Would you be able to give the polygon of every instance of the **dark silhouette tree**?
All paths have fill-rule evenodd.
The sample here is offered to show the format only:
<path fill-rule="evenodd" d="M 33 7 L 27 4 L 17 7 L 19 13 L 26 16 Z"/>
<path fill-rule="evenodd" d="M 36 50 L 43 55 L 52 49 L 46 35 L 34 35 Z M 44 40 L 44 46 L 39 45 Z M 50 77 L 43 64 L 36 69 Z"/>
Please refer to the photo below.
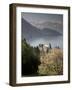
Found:
<path fill-rule="evenodd" d="M 51 43 L 49 43 L 50 50 L 52 48 L 51 45 Z"/>
<path fill-rule="evenodd" d="M 27 43 L 25 39 L 23 40 L 22 41 L 22 76 L 27 75 L 32 75 L 36 74 L 38 69 L 38 65 L 40 64 L 39 57 L 38 58 L 37 53 L 33 47 L 32 47 L 28 44 Z"/>

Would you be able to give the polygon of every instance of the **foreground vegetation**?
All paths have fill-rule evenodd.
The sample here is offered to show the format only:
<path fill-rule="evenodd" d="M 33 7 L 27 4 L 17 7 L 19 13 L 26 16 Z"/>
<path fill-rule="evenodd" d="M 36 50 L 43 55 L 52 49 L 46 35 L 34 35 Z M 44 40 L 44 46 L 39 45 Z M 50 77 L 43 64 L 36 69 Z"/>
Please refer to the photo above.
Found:
<path fill-rule="evenodd" d="M 37 74 L 38 66 L 40 63 L 39 56 L 39 52 L 38 48 L 34 48 L 32 47 L 28 44 L 27 43 L 25 39 L 22 41 L 22 76 L 27 75 L 36 75 Z"/>
<path fill-rule="evenodd" d="M 59 49 L 55 48 L 55 49 L 48 50 L 50 51 L 47 53 L 41 53 L 40 55 L 40 59 L 41 63 L 38 67 L 38 71 L 39 75 L 62 75 L 63 73 L 63 53 L 61 49 Z"/>
<path fill-rule="evenodd" d="M 22 41 L 22 76 L 26 76 L 24 75 L 29 76 L 38 76 L 42 75 L 40 76 L 47 75 L 62 75 L 63 73 L 63 51 L 61 49 L 57 48 L 52 48 L 48 50 L 50 51 L 46 52 L 40 52 L 38 47 L 32 48 L 34 47 L 32 47 L 28 44 L 27 43 L 25 39 L 23 40 Z"/>

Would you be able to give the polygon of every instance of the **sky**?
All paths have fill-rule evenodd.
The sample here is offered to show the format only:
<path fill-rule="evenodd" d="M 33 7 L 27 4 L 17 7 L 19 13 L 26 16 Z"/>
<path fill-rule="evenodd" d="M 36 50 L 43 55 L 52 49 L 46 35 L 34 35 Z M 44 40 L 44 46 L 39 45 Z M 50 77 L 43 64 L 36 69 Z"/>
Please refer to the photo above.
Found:
<path fill-rule="evenodd" d="M 50 21 L 58 23 L 62 23 L 62 15 L 58 14 L 45 14 L 41 13 L 43 14 L 39 13 L 22 13 L 22 17 L 24 17 L 24 19 L 32 23 L 33 24 L 34 23 L 38 23 Z"/>

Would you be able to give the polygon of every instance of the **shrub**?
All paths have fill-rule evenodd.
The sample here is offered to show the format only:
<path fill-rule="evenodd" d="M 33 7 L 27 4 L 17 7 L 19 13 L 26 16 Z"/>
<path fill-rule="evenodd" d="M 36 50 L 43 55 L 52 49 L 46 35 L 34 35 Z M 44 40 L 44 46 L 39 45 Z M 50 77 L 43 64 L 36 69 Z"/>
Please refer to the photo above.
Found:
<path fill-rule="evenodd" d="M 51 49 L 50 52 L 45 54 L 46 55 L 41 55 L 40 58 L 41 63 L 38 67 L 38 71 L 39 75 L 62 75 L 63 73 L 63 53 L 61 49 Z"/>

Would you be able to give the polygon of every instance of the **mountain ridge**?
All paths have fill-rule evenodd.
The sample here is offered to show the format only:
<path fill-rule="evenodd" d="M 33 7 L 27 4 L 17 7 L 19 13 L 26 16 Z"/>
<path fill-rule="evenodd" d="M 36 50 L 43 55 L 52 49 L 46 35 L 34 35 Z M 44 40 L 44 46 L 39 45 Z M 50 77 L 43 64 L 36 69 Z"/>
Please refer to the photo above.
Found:
<path fill-rule="evenodd" d="M 21 19 L 22 27 L 21 25 L 22 29 L 22 38 L 31 39 L 32 38 L 36 38 L 37 37 L 38 38 L 48 36 L 55 36 L 62 35 L 62 34 L 54 30 L 46 28 L 42 29 L 40 29 L 34 26 L 27 21 L 23 18 Z"/>

